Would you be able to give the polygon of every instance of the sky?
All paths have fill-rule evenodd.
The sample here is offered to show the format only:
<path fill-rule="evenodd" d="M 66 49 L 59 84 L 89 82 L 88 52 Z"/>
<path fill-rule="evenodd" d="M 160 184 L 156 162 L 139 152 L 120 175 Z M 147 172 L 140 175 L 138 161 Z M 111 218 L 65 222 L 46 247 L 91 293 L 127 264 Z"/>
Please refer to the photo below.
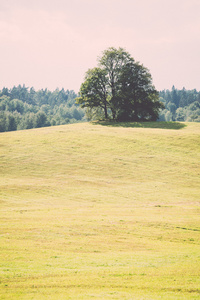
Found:
<path fill-rule="evenodd" d="M 37 90 L 46 88 L 53 91 L 57 88 L 73 90 L 77 93 L 88 69 L 97 66 L 97 59 L 106 48 L 113 47 L 122 47 L 136 60 L 148 68 L 152 76 L 156 90 L 171 89 L 173 85 L 178 89 L 186 88 L 200 90 L 200 0 L 0 0 L 0 90 L 4 87 L 11 88 L 20 84 L 29 87 L 33 87 Z"/>

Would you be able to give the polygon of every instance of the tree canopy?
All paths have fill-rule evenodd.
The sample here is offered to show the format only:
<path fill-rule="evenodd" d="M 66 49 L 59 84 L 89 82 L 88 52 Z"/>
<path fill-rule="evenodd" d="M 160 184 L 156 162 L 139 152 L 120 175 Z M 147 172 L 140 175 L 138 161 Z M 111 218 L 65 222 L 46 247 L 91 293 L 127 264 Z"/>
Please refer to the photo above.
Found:
<path fill-rule="evenodd" d="M 82 107 L 86 107 L 94 111 L 98 108 L 104 112 L 104 117 L 106 118 L 111 117 L 120 121 L 152 121 L 158 119 L 159 115 L 159 110 L 164 106 L 159 100 L 159 95 L 152 83 L 152 78 L 147 68 L 138 62 L 135 62 L 131 55 L 122 48 L 117 49 L 112 47 L 104 51 L 102 56 L 98 58 L 98 67 L 87 70 L 84 81 L 81 86 L 79 96 L 76 100 Z"/>
<path fill-rule="evenodd" d="M 181 90 L 176 89 L 173 85 L 171 92 L 170 90 L 164 90 L 160 92 L 160 101 L 164 103 L 165 108 L 160 112 L 159 121 L 177 121 L 196 122 L 200 122 L 200 93 L 196 89 L 192 90 L 187 90 L 184 88 Z"/>
<path fill-rule="evenodd" d="M 19 85 L 9 89 L 4 87 L 0 92 L 0 132 L 26 129 L 49 126 L 59 125 L 78 122 L 82 121 L 86 121 L 85 115 L 85 111 L 78 106 L 75 102 L 76 95 L 74 91 L 60 89 L 62 90 L 57 89 L 52 92 L 47 89 L 44 89 L 36 91 L 33 87 L 29 88 L 24 85 L 23 86 Z"/>

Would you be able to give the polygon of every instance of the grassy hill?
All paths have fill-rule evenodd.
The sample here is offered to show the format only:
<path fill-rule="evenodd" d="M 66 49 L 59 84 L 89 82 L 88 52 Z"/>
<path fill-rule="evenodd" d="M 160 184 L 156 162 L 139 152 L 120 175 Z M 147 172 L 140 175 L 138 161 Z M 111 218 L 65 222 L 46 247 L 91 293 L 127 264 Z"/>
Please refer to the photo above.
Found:
<path fill-rule="evenodd" d="M 200 141 L 200 123 L 179 123 L 121 124 L 92 124 L 84 123 L 63 126 L 4 133 L 0 133 L 0 207 L 1 211 L 0 226 L 0 299 L 182 299 L 200 299 Z"/>

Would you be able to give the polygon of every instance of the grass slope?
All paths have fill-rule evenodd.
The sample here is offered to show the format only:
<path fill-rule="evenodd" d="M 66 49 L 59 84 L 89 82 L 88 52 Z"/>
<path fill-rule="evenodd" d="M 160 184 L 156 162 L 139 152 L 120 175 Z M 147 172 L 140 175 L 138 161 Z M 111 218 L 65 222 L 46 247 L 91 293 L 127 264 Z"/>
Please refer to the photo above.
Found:
<path fill-rule="evenodd" d="M 178 127 L 172 124 L 166 128 L 164 122 L 161 128 L 145 128 L 139 125 L 135 128 L 131 126 L 118 127 L 84 123 L 0 134 L 0 207 L 1 211 L 0 230 L 0 299 L 200 299 L 200 143 L 200 123 L 185 123 Z"/>

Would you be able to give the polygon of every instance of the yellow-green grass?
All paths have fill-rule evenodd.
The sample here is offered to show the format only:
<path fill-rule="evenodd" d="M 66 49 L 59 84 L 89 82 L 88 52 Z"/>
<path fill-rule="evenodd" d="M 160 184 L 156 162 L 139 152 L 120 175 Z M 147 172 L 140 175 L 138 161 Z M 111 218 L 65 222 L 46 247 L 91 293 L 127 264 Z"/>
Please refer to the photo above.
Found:
<path fill-rule="evenodd" d="M 154 123 L 145 124 L 110 124 L 94 124 L 84 123 L 62 126 L 5 133 L 0 133 L 0 206 L 1 210 L 0 227 L 0 299 L 200 299 L 200 123 L 159 123 L 159 126 Z"/>

